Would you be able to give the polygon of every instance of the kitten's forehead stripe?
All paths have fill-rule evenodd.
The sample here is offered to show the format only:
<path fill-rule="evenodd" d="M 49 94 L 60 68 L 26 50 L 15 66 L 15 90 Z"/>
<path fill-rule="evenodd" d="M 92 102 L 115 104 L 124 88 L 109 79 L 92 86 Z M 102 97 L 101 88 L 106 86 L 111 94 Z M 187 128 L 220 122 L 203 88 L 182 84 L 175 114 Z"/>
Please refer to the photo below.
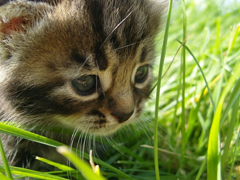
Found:
<path fill-rule="evenodd" d="M 112 33 L 110 41 L 114 49 L 120 48 L 121 41 L 120 40 L 115 32 L 113 32 L 113 35 Z"/>
<path fill-rule="evenodd" d="M 97 53 L 91 54 L 87 57 L 84 56 L 79 53 L 77 49 L 73 49 L 71 55 L 72 60 L 80 64 L 85 66 L 83 67 L 91 70 L 91 68 L 96 68 L 101 71 L 106 70 L 108 66 L 108 60 L 105 55 L 104 52 L 99 50 Z"/>
<path fill-rule="evenodd" d="M 140 58 L 140 61 L 141 63 L 145 61 L 146 60 L 147 52 L 146 48 L 144 47 L 143 46 Z"/>
<path fill-rule="evenodd" d="M 82 56 L 78 51 L 77 49 L 73 49 L 71 53 L 72 60 L 73 60 L 78 63 L 83 64 L 85 63 L 86 59 L 86 57 Z"/>
<path fill-rule="evenodd" d="M 102 40 L 101 44 L 103 41 L 105 36 L 104 29 L 103 24 L 104 26 L 103 17 L 103 4 L 98 1 L 94 0 L 85 0 L 85 3 L 89 18 L 90 22 L 92 25 L 93 30 L 98 31 L 96 32 L 99 36 L 100 41 Z"/>
<path fill-rule="evenodd" d="M 103 8 L 104 10 L 103 3 L 100 2 L 95 0 L 85 0 L 85 3 L 90 22 L 92 26 L 93 32 L 93 33 L 97 38 L 97 40 L 95 42 L 94 52 L 96 61 L 98 68 L 98 69 L 102 71 L 107 69 L 108 65 L 108 61 L 105 54 L 104 49 L 102 46 L 102 44 L 104 41 L 106 37 L 106 33 L 104 31 Z"/>
<path fill-rule="evenodd" d="M 96 58 L 95 56 L 97 63 L 98 69 L 101 71 L 106 70 L 108 66 L 108 59 L 106 57 L 105 53 L 101 48 L 96 54 Z"/>

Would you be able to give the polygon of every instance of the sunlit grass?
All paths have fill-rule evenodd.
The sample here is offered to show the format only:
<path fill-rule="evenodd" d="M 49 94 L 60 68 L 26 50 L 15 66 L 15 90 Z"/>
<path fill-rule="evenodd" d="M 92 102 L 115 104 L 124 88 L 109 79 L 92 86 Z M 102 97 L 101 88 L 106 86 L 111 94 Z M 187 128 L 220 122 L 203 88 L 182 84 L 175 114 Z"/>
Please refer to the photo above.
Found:
<path fill-rule="evenodd" d="M 229 4 L 229 7 L 221 6 L 221 2 L 205 1 L 200 3 L 194 2 L 186 3 L 187 27 L 187 42 L 188 52 L 186 52 L 186 60 L 185 71 L 180 65 L 185 61 L 180 61 L 181 55 L 176 59 L 163 80 L 162 93 L 160 106 L 159 110 L 162 116 L 159 120 L 160 131 L 164 132 L 162 136 L 164 143 L 159 140 L 162 148 L 181 155 L 181 157 L 164 154 L 169 157 L 168 163 L 161 167 L 165 171 L 177 173 L 182 179 L 219 179 L 229 173 L 230 164 L 238 155 L 233 153 L 233 145 L 237 140 L 235 134 L 237 134 L 239 121 L 239 85 L 237 80 L 240 75 L 237 71 L 240 58 L 239 27 L 239 4 Z M 183 34 L 179 26 L 184 19 L 180 18 L 176 18 L 169 30 L 174 33 L 170 38 L 168 50 L 169 60 L 166 64 L 166 69 L 174 53 L 174 49 L 177 49 L 176 39 L 182 39 Z M 186 159 L 182 160 L 184 154 L 193 158 L 192 160 Z M 178 17 L 182 14 L 180 8 L 176 8 Z M 209 85 L 209 89 L 212 93 L 206 90 L 206 80 Z M 186 81 L 184 86 L 184 77 Z M 198 66 L 199 63 L 202 71 Z M 182 96 L 183 92 L 185 96 Z M 184 135 L 185 130 L 186 136 Z"/>

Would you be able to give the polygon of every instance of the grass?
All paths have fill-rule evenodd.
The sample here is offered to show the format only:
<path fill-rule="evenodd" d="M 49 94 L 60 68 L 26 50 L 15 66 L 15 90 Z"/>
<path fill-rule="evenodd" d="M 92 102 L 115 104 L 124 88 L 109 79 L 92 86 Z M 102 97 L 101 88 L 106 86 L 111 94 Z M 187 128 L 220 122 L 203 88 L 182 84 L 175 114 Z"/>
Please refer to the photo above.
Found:
<path fill-rule="evenodd" d="M 155 171 L 156 179 L 159 180 L 160 180 L 159 170 L 158 157 L 158 118 L 158 111 L 160 95 L 161 83 L 163 71 L 164 62 L 166 53 L 166 49 L 167 45 L 169 28 L 171 17 L 172 9 L 172 5 L 173 1 L 171 0 L 169 2 L 169 4 L 167 17 L 167 21 L 164 36 L 162 48 L 162 51 L 160 61 L 158 76 L 157 87 L 156 98 L 157 100 L 155 104 L 155 119 L 154 138 L 154 159 Z"/>
<path fill-rule="evenodd" d="M 103 161 L 93 157 L 95 164 L 100 164 L 101 179 L 114 179 L 153 180 L 157 179 L 166 180 L 215 180 L 226 179 L 231 180 L 240 179 L 240 148 L 238 144 L 240 132 L 240 110 L 239 106 L 240 86 L 240 39 L 239 35 L 240 29 L 240 4 L 235 1 L 228 3 L 220 0 L 216 1 L 199 1 L 178 2 L 174 4 L 170 23 L 167 44 L 163 46 L 166 50 L 164 63 L 160 66 L 162 70 L 159 75 L 159 57 L 157 57 L 154 73 L 159 77 L 163 74 L 158 90 L 154 90 L 141 118 L 148 120 L 143 131 L 139 131 L 136 126 L 134 131 L 128 137 L 126 142 L 125 134 L 120 133 L 118 138 L 111 144 L 112 148 Z M 73 176 L 83 179 L 78 173 L 82 171 L 86 173 L 90 166 L 83 169 L 75 170 L 46 160 L 42 160 L 59 168 L 59 171 L 45 173 L 13 167 L 8 168 L 7 161 L 4 166 L 0 166 L 0 172 L 5 173 L 0 175 L 0 179 L 12 179 L 11 174 L 21 176 L 31 176 L 37 179 L 66 179 L 69 170 Z M 55 147 L 61 146 L 62 144 L 8 125 L 0 124 L 0 131 Z M 157 50 L 160 55 L 164 35 L 162 31 L 157 39 Z M 77 164 L 81 164 L 83 160 L 75 159 Z M 158 148 L 154 150 L 154 141 Z M 85 153 L 84 158 L 90 158 Z M 160 93 L 156 98 L 156 91 Z M 155 169 L 154 160 L 156 165 L 157 169 Z M 180 42 L 185 42 L 182 46 Z M 155 107 L 157 100 L 157 109 Z M 180 46 L 181 50 L 177 51 Z"/>

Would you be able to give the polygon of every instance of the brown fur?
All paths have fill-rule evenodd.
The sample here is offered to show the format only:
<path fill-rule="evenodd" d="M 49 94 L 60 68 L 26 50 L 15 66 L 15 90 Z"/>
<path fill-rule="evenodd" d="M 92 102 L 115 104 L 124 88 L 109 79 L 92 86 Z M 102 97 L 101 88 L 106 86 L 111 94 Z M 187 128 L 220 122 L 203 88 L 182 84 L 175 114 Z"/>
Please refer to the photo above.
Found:
<path fill-rule="evenodd" d="M 66 129 L 73 131 L 77 130 L 81 132 L 99 136 L 112 134 L 118 129 L 128 124 L 136 121 L 149 94 L 151 81 L 151 66 L 153 59 L 154 47 L 154 39 L 159 29 L 162 12 L 163 8 L 161 4 L 150 0 L 75 0 L 65 1 L 44 1 L 51 3 L 22 1 L 10 2 L 0 8 L 0 76 L 1 115 L 1 120 L 18 123 L 25 128 L 63 142 L 70 145 L 71 139 L 66 136 L 60 139 L 58 134 L 48 132 L 43 128 L 48 125 L 48 131 L 57 127 L 60 131 Z M 32 155 L 37 155 L 49 158 L 49 153 L 40 150 L 42 146 L 36 145 L 37 149 L 32 147 L 31 142 L 21 140 L 16 147 L 14 143 L 18 139 L 5 135 L 4 140 L 4 146 L 9 150 L 7 155 L 11 165 L 27 166 L 26 161 L 19 157 L 26 152 L 31 160 Z M 73 86 L 72 80 L 87 75 L 93 75 L 97 77 L 96 91 L 88 95 L 80 95 Z M 136 73 L 141 66 L 148 66 L 148 73 L 146 79 L 140 83 L 136 82 Z M 31 169 L 41 169 L 42 165 L 31 162 Z M 54 155 L 50 159 L 57 161 Z M 41 132 L 35 131 L 40 128 Z"/>

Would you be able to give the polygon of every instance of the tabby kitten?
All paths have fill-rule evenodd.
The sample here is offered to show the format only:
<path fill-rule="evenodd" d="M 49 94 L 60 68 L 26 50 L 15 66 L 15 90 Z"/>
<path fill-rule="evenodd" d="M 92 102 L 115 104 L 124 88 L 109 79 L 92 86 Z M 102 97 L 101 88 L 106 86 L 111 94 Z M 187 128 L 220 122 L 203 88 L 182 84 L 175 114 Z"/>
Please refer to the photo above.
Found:
<path fill-rule="evenodd" d="M 159 29 L 163 5 L 156 0 L 38 0 L 42 2 L 32 2 L 23 0 L 9 2 L 0 7 L 0 104 L 1 121 L 16 124 L 24 128 L 69 145 L 77 144 L 78 139 L 62 133 L 62 131 L 67 130 L 73 133 L 77 131 L 95 136 L 104 136 L 112 134 L 122 127 L 136 121 L 142 110 L 145 102 L 149 95 L 152 78 L 152 72 L 151 68 L 154 55 L 154 39 Z M 52 148 L 8 135 L 2 134 L 3 143 L 10 165 L 40 170 L 46 170 L 46 165 L 34 160 L 35 156 L 40 156 L 60 163 L 67 162 Z M 58 133 L 52 130 L 58 129 Z"/>

